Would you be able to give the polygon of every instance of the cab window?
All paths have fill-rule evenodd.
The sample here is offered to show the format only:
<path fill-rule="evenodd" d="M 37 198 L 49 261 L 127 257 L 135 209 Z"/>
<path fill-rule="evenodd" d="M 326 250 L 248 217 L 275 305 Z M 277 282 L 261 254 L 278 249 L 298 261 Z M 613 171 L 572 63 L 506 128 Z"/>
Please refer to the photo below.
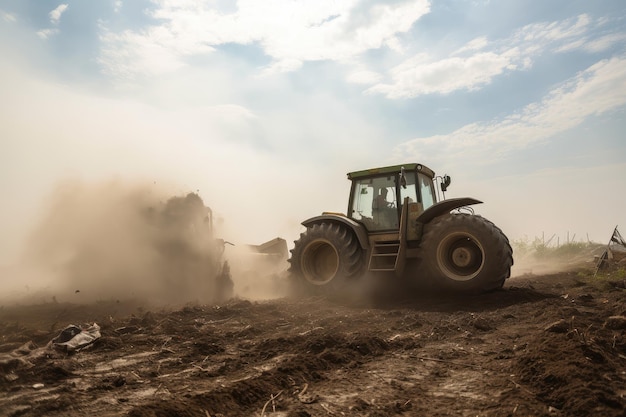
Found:
<path fill-rule="evenodd" d="M 432 179 L 425 175 L 419 172 L 418 177 L 419 186 L 421 201 L 424 211 L 436 203 L 435 192 L 433 185 Z"/>
<path fill-rule="evenodd" d="M 355 180 L 353 189 L 352 202 L 348 215 L 352 218 L 364 224 L 367 229 L 371 231 L 377 231 L 398 229 L 399 225 L 398 216 L 398 208 L 396 202 L 396 176 L 391 176 L 379 177 Z"/>

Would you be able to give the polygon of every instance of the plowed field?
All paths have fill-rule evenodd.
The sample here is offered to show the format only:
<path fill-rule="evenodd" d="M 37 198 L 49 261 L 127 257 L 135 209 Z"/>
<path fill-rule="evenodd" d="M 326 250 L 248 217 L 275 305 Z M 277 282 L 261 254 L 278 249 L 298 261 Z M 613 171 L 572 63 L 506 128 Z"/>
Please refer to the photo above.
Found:
<path fill-rule="evenodd" d="M 586 273 L 573 272 L 542 276 L 529 275 L 508 280 L 504 290 L 478 296 L 460 297 L 429 295 L 391 303 L 341 303 L 321 298 L 250 301 L 238 299 L 219 305 L 197 305 L 167 310 L 129 302 L 110 302 L 85 305 L 56 303 L 4 306 L 0 312 L 0 415 L 25 416 L 347 416 L 623 416 L 626 411 L 626 296 L 623 280 L 596 282 Z M 99 323 L 102 337 L 88 348 L 68 355 L 47 345 L 68 324 Z"/>

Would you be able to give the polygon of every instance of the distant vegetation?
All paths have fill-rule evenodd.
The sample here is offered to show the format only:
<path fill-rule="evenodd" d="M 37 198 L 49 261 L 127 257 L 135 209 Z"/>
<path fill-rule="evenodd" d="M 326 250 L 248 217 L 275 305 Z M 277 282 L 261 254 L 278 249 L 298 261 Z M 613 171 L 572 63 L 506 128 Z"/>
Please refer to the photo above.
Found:
<path fill-rule="evenodd" d="M 626 286 L 626 262 L 617 260 L 626 258 L 625 252 L 619 247 L 611 246 L 616 258 L 612 261 L 604 264 L 602 268 L 597 268 L 599 258 L 607 247 L 606 243 L 574 241 L 559 245 L 555 239 L 551 239 L 547 242 L 541 238 L 536 237 L 532 240 L 527 238 L 515 240 L 511 242 L 514 252 L 515 261 L 525 265 L 527 270 L 533 272 L 543 270 L 537 265 L 559 265 L 558 270 L 577 270 L 578 277 L 585 282 L 600 286 L 605 289 L 616 288 L 623 290 Z"/>
<path fill-rule="evenodd" d="M 523 257 L 532 256 L 538 258 L 561 258 L 600 255 L 607 244 L 588 241 L 582 242 L 571 241 L 564 244 L 560 244 L 552 238 L 546 242 L 543 238 L 535 237 L 532 241 L 526 237 L 525 238 L 512 241 L 511 243 L 514 250 L 514 254 L 519 257 Z"/>

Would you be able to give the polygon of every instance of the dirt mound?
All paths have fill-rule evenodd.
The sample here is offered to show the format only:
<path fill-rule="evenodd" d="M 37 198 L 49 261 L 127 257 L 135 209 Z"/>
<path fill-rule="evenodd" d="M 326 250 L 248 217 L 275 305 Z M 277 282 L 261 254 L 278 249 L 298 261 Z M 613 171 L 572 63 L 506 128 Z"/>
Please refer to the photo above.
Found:
<path fill-rule="evenodd" d="M 398 304 L 347 306 L 319 298 L 254 302 L 238 299 L 216 305 L 191 305 L 178 310 L 146 309 L 142 304 L 107 302 L 84 305 L 58 303 L 5 307 L 0 312 L 0 411 L 7 416 L 40 416 L 119 415 L 142 416 L 306 416 L 329 415 L 364 416 L 460 415 L 507 416 L 516 415 L 623 416 L 626 406 L 626 324 L 623 288 L 601 284 L 579 273 L 513 278 L 502 291 L 468 297 L 418 296 Z M 69 323 L 98 322 L 103 336 L 86 349 L 70 355 L 46 345 Z"/>

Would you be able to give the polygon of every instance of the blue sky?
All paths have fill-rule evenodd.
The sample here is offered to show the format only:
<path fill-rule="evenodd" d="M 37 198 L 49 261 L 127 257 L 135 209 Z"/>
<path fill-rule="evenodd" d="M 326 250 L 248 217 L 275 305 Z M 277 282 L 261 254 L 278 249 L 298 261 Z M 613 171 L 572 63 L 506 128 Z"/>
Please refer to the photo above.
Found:
<path fill-rule="evenodd" d="M 349 185 L 345 172 L 401 162 L 420 162 L 454 179 L 448 197 L 473 196 L 486 202 L 476 210 L 502 227 L 512 239 L 566 233 L 605 242 L 617 223 L 626 230 L 626 4 L 622 0 L 426 1 L 253 1 L 0 1 L 0 193 L 10 197 L 0 210 L 0 221 L 6 237 L 0 244 L 0 251 L 9 255 L 36 215 L 40 203 L 58 181 L 71 178 L 94 182 L 109 178 L 166 182 L 178 193 L 199 189 L 206 202 L 223 215 L 235 240 L 258 242 L 280 235 L 290 241 L 298 237 L 300 221 L 324 211 L 345 211 Z"/>

